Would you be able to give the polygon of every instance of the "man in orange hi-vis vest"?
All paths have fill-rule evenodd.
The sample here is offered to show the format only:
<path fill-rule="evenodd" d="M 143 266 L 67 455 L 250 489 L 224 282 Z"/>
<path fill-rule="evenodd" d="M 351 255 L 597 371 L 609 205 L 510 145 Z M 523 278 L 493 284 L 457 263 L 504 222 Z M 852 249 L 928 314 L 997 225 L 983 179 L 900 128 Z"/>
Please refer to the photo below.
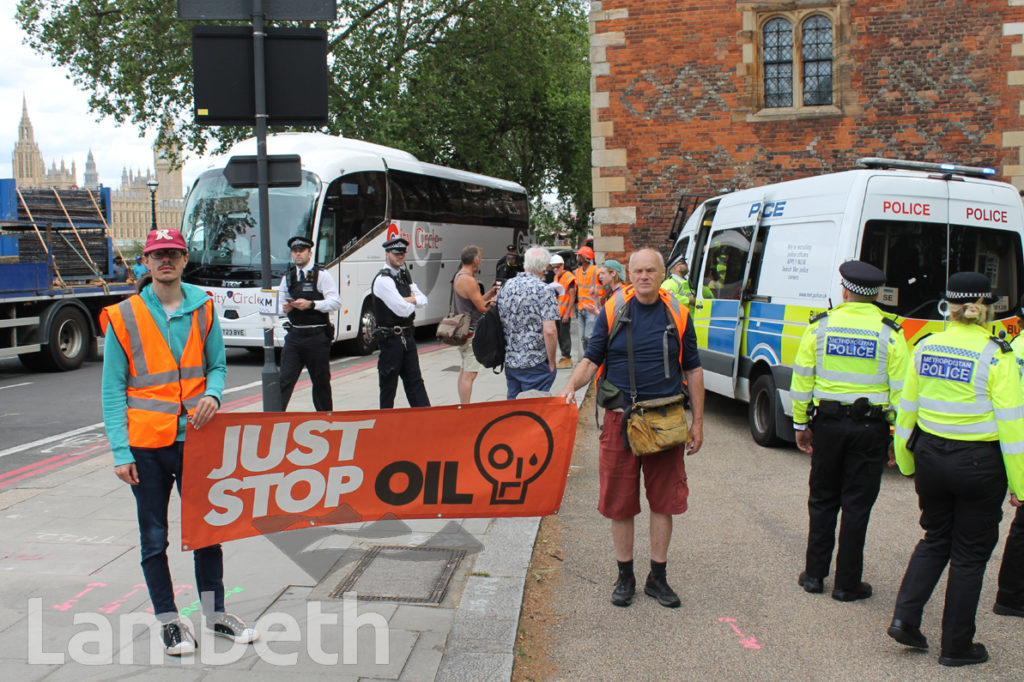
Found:
<path fill-rule="evenodd" d="M 188 256 L 185 240 L 179 231 L 172 229 L 150 230 L 142 256 L 150 274 L 139 281 L 139 293 L 101 311 L 100 320 L 105 336 L 102 394 L 104 423 L 113 454 L 116 475 L 130 486 L 135 498 L 140 533 L 141 565 L 166 653 L 175 657 L 195 652 L 195 637 L 179 618 L 168 563 L 168 506 L 172 487 L 177 484 L 180 496 L 185 429 L 200 429 L 218 410 L 226 375 L 224 342 L 211 299 L 199 288 L 180 281 Z M 258 635 L 236 616 L 224 612 L 223 557 L 220 544 L 194 551 L 196 585 L 201 597 L 204 626 L 214 634 L 239 643 L 253 642 Z"/>
<path fill-rule="evenodd" d="M 703 444 L 704 384 L 695 330 L 686 308 L 659 287 L 666 273 L 661 253 L 651 248 L 641 248 L 630 256 L 628 269 L 631 286 L 618 289 L 599 314 L 586 356 L 580 361 L 560 395 L 574 403 L 576 390 L 588 384 L 603 365 L 603 373 L 597 400 L 606 408 L 597 461 L 600 484 L 598 511 L 611 521 L 611 532 L 619 575 L 610 599 L 614 605 L 624 607 L 631 605 L 637 587 L 634 572 L 634 519 L 641 512 L 640 495 L 641 473 L 650 511 L 650 569 L 643 592 L 668 608 L 680 607 L 682 601 L 668 583 L 666 569 L 674 516 L 687 510 L 688 487 L 684 456 L 696 454 Z M 692 412 L 688 443 L 653 454 L 636 457 L 623 437 L 624 409 L 638 401 L 667 397 L 681 393 L 684 379 L 688 386 Z M 624 327 L 625 333 L 612 333 Z"/>
<path fill-rule="evenodd" d="M 600 298 L 600 293 L 603 287 L 598 278 L 598 268 L 594 263 L 595 255 L 594 250 L 588 246 L 582 246 L 577 252 L 579 266 L 573 272 L 576 281 L 577 299 L 577 315 L 579 322 L 582 350 L 581 357 L 586 354 L 588 342 L 592 334 L 595 321 L 599 312 Z"/>
<path fill-rule="evenodd" d="M 560 317 L 556 324 L 558 336 L 558 342 L 562 357 L 555 366 L 559 369 L 572 368 L 571 353 L 571 320 L 576 298 L 576 285 L 574 276 L 565 267 L 563 258 L 556 254 L 551 257 L 550 262 L 554 277 L 554 281 L 551 286 L 555 287 L 556 298 L 558 303 Z"/>

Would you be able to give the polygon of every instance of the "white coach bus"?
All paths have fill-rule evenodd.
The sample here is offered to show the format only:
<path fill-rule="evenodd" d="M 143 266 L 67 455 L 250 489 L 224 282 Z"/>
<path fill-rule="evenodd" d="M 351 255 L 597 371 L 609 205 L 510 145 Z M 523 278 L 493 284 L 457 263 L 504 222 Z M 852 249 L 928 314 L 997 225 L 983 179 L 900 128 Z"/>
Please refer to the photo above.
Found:
<path fill-rule="evenodd" d="M 297 154 L 301 157 L 302 183 L 299 187 L 269 189 L 271 264 L 275 289 L 289 264 L 288 238 L 295 235 L 309 236 L 315 243 L 315 262 L 337 280 L 343 306 L 330 316 L 335 328 L 335 341 L 350 340 L 353 351 L 366 354 L 375 347 L 371 335 L 375 320 L 369 296 L 372 278 L 384 265 L 384 241 L 400 235 L 410 242 L 406 263 L 415 282 L 428 298 L 429 305 L 416 311 L 416 325 L 437 324 L 448 311 L 452 278 L 458 269 L 461 250 L 471 243 L 483 248 L 482 272 L 491 274 L 511 243 L 522 249 L 528 241 L 528 203 L 525 189 L 516 183 L 421 162 L 409 153 L 371 143 L 314 133 L 285 133 L 268 136 L 268 154 Z M 258 304 L 261 281 L 261 258 L 257 190 L 232 188 L 219 166 L 200 174 L 187 197 L 181 228 L 190 249 L 185 280 L 204 288 L 213 298 L 227 346 L 258 348 L 263 346 L 263 326 Z M 256 154 L 256 143 L 254 137 L 236 144 L 226 156 Z M 275 324 L 275 346 L 283 345 L 283 316 Z"/>

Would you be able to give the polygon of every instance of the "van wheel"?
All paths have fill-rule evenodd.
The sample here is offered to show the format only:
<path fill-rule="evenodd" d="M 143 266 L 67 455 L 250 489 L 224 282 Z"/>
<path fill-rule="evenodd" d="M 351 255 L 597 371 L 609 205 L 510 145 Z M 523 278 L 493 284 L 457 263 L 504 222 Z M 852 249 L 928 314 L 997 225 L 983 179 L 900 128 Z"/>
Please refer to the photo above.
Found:
<path fill-rule="evenodd" d="M 764 447 L 772 447 L 781 443 L 776 432 L 777 394 L 775 384 L 770 374 L 764 374 L 756 379 L 751 390 L 750 400 L 748 408 L 748 418 L 751 434 L 756 443 Z"/>
<path fill-rule="evenodd" d="M 368 301 L 364 306 L 360 316 L 359 327 L 356 337 L 348 343 L 348 349 L 351 354 L 358 355 L 368 355 L 377 349 L 377 343 L 373 338 L 372 333 L 376 326 L 376 318 L 371 304 Z"/>

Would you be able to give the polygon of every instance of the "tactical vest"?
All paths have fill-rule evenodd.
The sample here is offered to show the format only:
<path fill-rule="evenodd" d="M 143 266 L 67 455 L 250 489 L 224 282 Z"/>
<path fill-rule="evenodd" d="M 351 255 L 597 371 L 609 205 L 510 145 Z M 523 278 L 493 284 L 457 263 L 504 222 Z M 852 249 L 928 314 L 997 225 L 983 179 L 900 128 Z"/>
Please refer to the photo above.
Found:
<path fill-rule="evenodd" d="M 304 299 L 312 301 L 323 300 L 324 296 L 317 286 L 319 273 L 319 268 L 316 264 L 301 280 L 297 267 L 289 267 L 286 283 L 289 294 L 292 300 L 299 299 Z M 290 322 L 296 326 L 304 326 L 327 325 L 329 321 L 329 314 L 314 309 L 300 310 L 293 308 L 287 315 Z"/>
<path fill-rule="evenodd" d="M 374 311 L 378 327 L 393 327 L 397 326 L 408 327 L 412 325 L 415 318 L 415 312 L 405 317 L 400 317 L 395 313 L 380 299 L 374 294 L 373 299 Z M 403 298 L 412 295 L 411 280 L 409 273 L 403 269 L 396 275 L 388 268 L 383 268 L 375 277 L 371 287 L 371 293 L 377 277 L 385 276 L 390 278 L 395 282 L 399 295 Z"/>

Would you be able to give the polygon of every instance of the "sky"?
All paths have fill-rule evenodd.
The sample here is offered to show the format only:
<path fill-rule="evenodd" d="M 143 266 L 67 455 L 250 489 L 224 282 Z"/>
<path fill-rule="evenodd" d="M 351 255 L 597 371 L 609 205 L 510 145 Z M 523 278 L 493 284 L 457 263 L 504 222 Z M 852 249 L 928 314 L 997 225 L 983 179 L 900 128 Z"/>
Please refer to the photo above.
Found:
<path fill-rule="evenodd" d="M 4 46 L 3 67 L 0 71 L 0 178 L 13 177 L 12 154 L 16 144 L 24 96 L 36 143 L 48 169 L 54 161 L 59 168 L 62 158 L 68 167 L 75 161 L 78 182 L 83 183 L 87 154 L 92 149 L 102 185 L 114 188 L 120 187 L 123 168 L 144 173 L 153 168 L 152 145 L 157 131 L 146 131 L 144 138 L 134 126 L 117 126 L 111 118 L 101 118 L 88 110 L 88 95 L 72 81 L 67 71 L 52 64 L 49 58 L 32 51 L 24 42 L 25 36 L 14 19 L 17 0 L 0 0 L 0 45 Z M 192 159 L 185 163 L 183 192 L 187 190 L 204 164 L 202 160 Z"/>

